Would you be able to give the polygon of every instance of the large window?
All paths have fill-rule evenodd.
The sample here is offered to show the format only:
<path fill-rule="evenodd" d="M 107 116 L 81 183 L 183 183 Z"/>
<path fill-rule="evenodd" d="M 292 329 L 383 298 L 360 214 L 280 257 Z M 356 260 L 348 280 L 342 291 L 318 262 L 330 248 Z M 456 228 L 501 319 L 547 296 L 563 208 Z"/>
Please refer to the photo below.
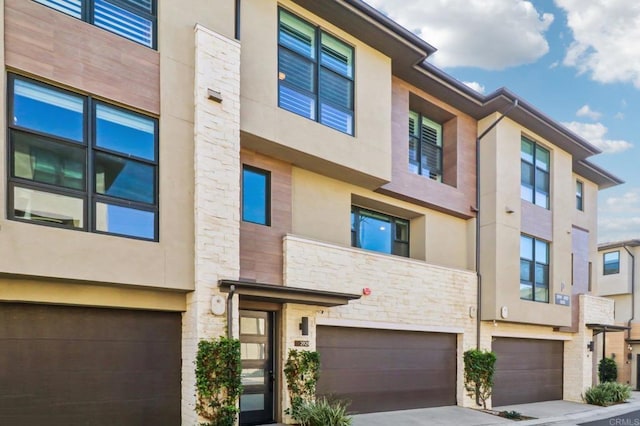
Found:
<path fill-rule="evenodd" d="M 9 79 L 9 156 L 10 162 L 8 215 L 10 219 L 54 226 L 154 240 L 158 239 L 158 189 L 157 120 L 152 118 L 28 79 L 10 74 Z"/>
<path fill-rule="evenodd" d="M 525 235 L 521 235 L 520 244 L 520 299 L 544 302 L 549 302 L 549 243 Z"/>
<path fill-rule="evenodd" d="M 353 206 L 351 210 L 351 232 L 352 246 L 375 251 L 409 257 L 409 221 L 381 213 Z"/>
<path fill-rule="evenodd" d="M 549 208 L 550 180 L 549 176 L 550 168 L 550 155 L 549 151 L 535 143 L 522 137 L 521 144 L 521 197 L 525 200 L 547 209 Z"/>
<path fill-rule="evenodd" d="M 584 188 L 583 182 L 579 181 L 576 181 L 576 207 L 579 211 L 583 211 L 584 209 L 584 198 L 583 194 Z"/>
<path fill-rule="evenodd" d="M 280 8 L 279 13 L 279 49 L 278 53 L 279 103 L 280 107 L 348 134 L 353 134 L 354 51 L 352 47 L 326 32 Z"/>
<path fill-rule="evenodd" d="M 156 0 L 34 0 L 37 2 L 116 34 L 151 48 L 156 48 Z"/>
<path fill-rule="evenodd" d="M 442 181 L 442 126 L 426 118 L 415 112 L 409 111 L 409 168 L 411 172 L 425 176 L 438 181 Z"/>
<path fill-rule="evenodd" d="M 620 251 L 615 251 L 613 252 L 604 253 L 603 258 L 603 274 L 606 275 L 614 274 L 618 274 L 620 270 Z"/>
<path fill-rule="evenodd" d="M 252 167 L 243 165 L 242 186 L 242 220 L 263 225 L 270 225 L 270 172 Z"/>

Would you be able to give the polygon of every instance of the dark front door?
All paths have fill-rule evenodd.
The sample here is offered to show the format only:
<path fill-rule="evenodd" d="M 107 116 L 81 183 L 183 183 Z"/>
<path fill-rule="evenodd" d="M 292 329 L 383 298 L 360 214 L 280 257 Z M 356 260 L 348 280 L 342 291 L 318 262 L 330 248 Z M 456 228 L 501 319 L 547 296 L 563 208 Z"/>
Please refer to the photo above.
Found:
<path fill-rule="evenodd" d="M 636 379 L 636 390 L 640 390 L 640 355 L 636 355 L 637 357 Z"/>
<path fill-rule="evenodd" d="M 243 392 L 240 399 L 240 425 L 252 425 L 269 423 L 274 421 L 273 396 L 274 375 L 273 366 L 273 316 L 271 312 L 240 310 L 240 341 L 241 347 Z"/>

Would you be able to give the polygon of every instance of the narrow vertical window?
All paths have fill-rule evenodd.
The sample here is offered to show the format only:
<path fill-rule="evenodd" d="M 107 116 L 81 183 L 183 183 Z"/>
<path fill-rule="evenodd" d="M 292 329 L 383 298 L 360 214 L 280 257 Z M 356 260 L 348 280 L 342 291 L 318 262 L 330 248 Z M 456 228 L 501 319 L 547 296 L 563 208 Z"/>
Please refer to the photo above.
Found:
<path fill-rule="evenodd" d="M 242 221 L 249 222 L 269 226 L 270 224 L 270 172 L 244 165 L 243 167 L 242 182 Z"/>
<path fill-rule="evenodd" d="M 604 253 L 603 258 L 603 275 L 618 274 L 620 269 L 620 253 L 621 252 L 617 251 L 612 252 Z"/>
<path fill-rule="evenodd" d="M 576 181 L 576 207 L 579 211 L 583 211 L 584 209 L 583 186 L 584 188 L 583 182 L 579 181 Z"/>
<path fill-rule="evenodd" d="M 549 243 L 525 235 L 521 235 L 520 244 L 520 299 L 549 303 Z"/>
<path fill-rule="evenodd" d="M 549 175 L 550 171 L 550 155 L 549 151 L 535 143 L 522 137 L 521 144 L 521 198 L 544 208 L 549 209 L 550 203 L 550 179 Z"/>
<path fill-rule="evenodd" d="M 440 182 L 442 181 L 442 126 L 413 111 L 409 111 L 409 170 L 414 173 L 419 174 Z"/>

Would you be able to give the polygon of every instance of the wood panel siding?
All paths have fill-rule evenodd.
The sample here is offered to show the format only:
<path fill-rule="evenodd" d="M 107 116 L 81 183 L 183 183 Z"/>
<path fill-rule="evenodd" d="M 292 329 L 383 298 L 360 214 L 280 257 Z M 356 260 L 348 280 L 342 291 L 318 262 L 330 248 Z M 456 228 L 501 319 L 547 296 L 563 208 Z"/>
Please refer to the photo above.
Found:
<path fill-rule="evenodd" d="M 392 91 L 392 181 L 377 190 L 382 193 L 467 219 L 474 215 L 469 206 L 475 205 L 475 144 L 477 124 L 475 119 L 453 108 L 422 91 L 394 77 Z M 410 172 L 408 165 L 408 115 L 410 107 L 410 98 L 414 99 L 419 98 L 418 104 L 425 105 L 426 111 L 420 111 L 426 116 L 443 124 L 443 182 L 438 182 L 423 176 Z"/>
<path fill-rule="evenodd" d="M 283 237 L 292 230 L 292 201 L 291 166 L 287 163 L 276 160 L 251 151 L 241 150 L 241 164 L 269 171 L 271 175 L 271 219 L 270 226 L 262 225 L 241 221 L 240 230 L 240 275 L 241 279 L 273 284 L 283 284 Z"/>
<path fill-rule="evenodd" d="M 160 111 L 159 55 L 156 51 L 32 1 L 18 0 L 5 0 L 5 60 L 7 68 L 108 100 L 158 115 Z"/>
<path fill-rule="evenodd" d="M 326 395 L 350 402 L 349 411 L 357 413 L 375 412 L 441 406 L 456 405 L 456 334 L 439 333 L 318 326 L 317 331 L 317 349 L 320 354 L 321 366 L 317 390 L 318 395 Z"/>
<path fill-rule="evenodd" d="M 497 360 L 492 398 L 493 406 L 499 406 L 553 400 L 561 400 L 563 396 L 563 341 L 510 338 L 494 338 L 492 345 L 492 351 L 496 353 Z"/>
<path fill-rule="evenodd" d="M 181 313 L 26 304 L 0 303 L 0 384 L 0 424 L 5 425 L 118 425 L 122 426 L 153 425 L 176 425 L 180 423 L 181 355 Z"/>

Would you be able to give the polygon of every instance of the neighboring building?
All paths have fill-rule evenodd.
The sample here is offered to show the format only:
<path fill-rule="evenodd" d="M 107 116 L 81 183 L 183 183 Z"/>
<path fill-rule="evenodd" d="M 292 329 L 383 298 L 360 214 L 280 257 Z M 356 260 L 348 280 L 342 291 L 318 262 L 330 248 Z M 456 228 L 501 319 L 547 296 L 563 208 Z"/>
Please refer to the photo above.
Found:
<path fill-rule="evenodd" d="M 637 263 L 640 256 L 640 240 L 636 239 L 599 244 L 598 249 L 599 254 L 597 273 L 599 277 L 599 295 L 615 301 L 615 324 L 621 327 L 630 327 L 623 333 L 607 333 L 604 354 L 615 359 L 618 367 L 618 381 L 629 384 L 636 390 L 640 383 L 638 379 L 640 360 L 640 325 L 637 318 L 640 313 L 638 290 L 638 280 Z"/>
<path fill-rule="evenodd" d="M 0 272 L 0 361 L 6 386 L 0 386 L 0 424 L 196 424 L 194 359 L 198 340 L 229 334 L 241 340 L 244 391 L 240 403 L 242 425 L 290 419 L 283 413 L 289 404 L 283 368 L 289 348 L 319 350 L 323 366 L 317 391 L 351 400 L 351 410 L 365 412 L 473 403 L 464 392 L 462 353 L 476 345 L 499 354 L 493 405 L 554 399 L 576 400 L 592 381 L 593 360 L 587 346 L 596 330 L 613 323 L 613 301 L 595 297 L 590 266 L 596 259 L 596 191 L 621 182 L 586 159 L 600 151 L 505 89 L 484 97 L 424 61 L 435 49 L 361 1 L 259 0 L 204 2 L 159 0 L 5 0 L 2 49 L 6 72 L 7 135 L 2 144 L 6 197 L 0 197 Z"/>

